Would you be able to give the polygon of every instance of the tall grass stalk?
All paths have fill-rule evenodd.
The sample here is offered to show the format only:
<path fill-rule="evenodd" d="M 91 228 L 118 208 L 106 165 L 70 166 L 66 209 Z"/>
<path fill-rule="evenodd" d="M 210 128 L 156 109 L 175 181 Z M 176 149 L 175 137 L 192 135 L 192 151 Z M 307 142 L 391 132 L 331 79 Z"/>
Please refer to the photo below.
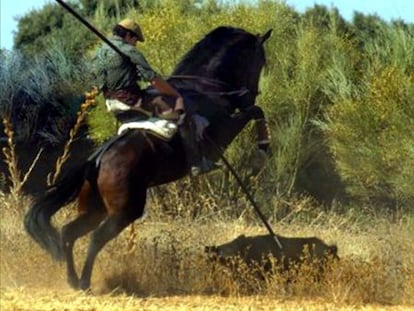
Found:
<path fill-rule="evenodd" d="M 17 198 L 21 192 L 22 184 L 21 173 L 18 167 L 18 161 L 17 156 L 15 151 L 14 134 L 13 127 L 11 123 L 9 118 L 5 117 L 3 119 L 4 132 L 7 138 L 7 147 L 3 147 L 2 151 L 5 157 L 5 161 L 7 165 L 9 173 L 9 180 L 11 181 L 12 185 L 11 189 L 11 193 L 13 197 Z"/>
<path fill-rule="evenodd" d="M 20 170 L 18 166 L 18 157 L 16 153 L 16 146 L 14 140 L 14 133 L 12 124 L 9 118 L 5 117 L 3 120 L 4 132 L 7 138 L 7 147 L 3 147 L 2 151 L 5 157 L 5 161 L 7 165 L 9 173 L 9 178 L 11 185 L 10 192 L 13 198 L 17 201 L 22 194 L 22 189 L 25 183 L 28 179 L 32 171 L 39 159 L 44 149 L 40 149 L 27 171 L 27 172 L 22 175 Z"/>
<path fill-rule="evenodd" d="M 99 92 L 95 86 L 90 92 L 85 92 L 85 101 L 81 104 L 80 111 L 78 112 L 76 121 L 74 125 L 69 134 L 69 138 L 65 144 L 62 155 L 58 157 L 57 162 L 56 160 L 55 170 L 53 174 L 49 174 L 47 180 L 47 184 L 50 186 L 56 182 L 61 172 L 63 166 L 68 159 L 70 155 L 70 148 L 76 137 L 85 118 L 89 108 L 95 104 L 95 99 Z"/>

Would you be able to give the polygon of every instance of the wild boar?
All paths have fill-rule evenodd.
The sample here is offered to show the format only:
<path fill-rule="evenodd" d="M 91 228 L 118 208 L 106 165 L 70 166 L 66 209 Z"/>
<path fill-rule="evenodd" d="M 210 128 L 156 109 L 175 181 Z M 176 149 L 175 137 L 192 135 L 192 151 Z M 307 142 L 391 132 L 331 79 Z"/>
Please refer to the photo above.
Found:
<path fill-rule="evenodd" d="M 318 238 L 314 237 L 285 237 L 276 235 L 282 246 L 282 250 L 277 244 L 273 236 L 269 234 L 268 235 L 250 236 L 241 235 L 237 238 L 227 243 L 217 246 L 206 246 L 205 250 L 210 260 L 217 261 L 226 266 L 234 268 L 235 258 L 239 257 L 241 261 L 245 263 L 250 267 L 260 267 L 266 272 L 272 271 L 272 262 L 277 262 L 277 269 L 280 271 L 289 271 L 293 266 L 297 266 L 305 262 L 316 264 L 319 273 L 323 272 L 324 267 L 329 258 L 335 259 L 339 259 L 336 245 L 328 245 Z M 269 255 L 274 257 L 275 261 L 270 259 Z"/>

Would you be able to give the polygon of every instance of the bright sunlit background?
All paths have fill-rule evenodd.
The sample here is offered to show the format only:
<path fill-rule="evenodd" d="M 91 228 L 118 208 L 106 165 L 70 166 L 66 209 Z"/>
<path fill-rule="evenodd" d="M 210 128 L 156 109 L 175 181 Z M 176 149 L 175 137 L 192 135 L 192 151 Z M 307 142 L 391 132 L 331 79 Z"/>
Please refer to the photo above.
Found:
<path fill-rule="evenodd" d="M 344 18 L 351 22 L 354 12 L 357 11 L 366 14 L 376 14 L 386 21 L 390 21 L 394 19 L 401 19 L 410 23 L 414 23 L 414 6 L 412 0 L 347 0 L 287 0 L 284 2 L 295 8 L 300 12 L 304 12 L 308 7 L 313 7 L 315 3 L 324 5 L 328 7 L 336 7 Z M 51 0 L 21 0 L 17 1 L 9 0 L 1 0 L 1 37 L 0 35 L 1 48 L 11 49 L 13 45 L 13 34 L 17 29 L 17 19 L 23 16 L 30 11 L 36 9 L 41 9 L 47 3 L 54 2 Z M 256 0 L 227 0 L 227 2 L 252 2 Z"/>

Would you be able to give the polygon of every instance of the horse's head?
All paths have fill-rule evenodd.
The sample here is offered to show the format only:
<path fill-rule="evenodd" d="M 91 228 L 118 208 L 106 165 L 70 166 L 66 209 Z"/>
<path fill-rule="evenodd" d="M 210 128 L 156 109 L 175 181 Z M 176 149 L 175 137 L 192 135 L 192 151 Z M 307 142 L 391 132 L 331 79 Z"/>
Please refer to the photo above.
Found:
<path fill-rule="evenodd" d="M 172 75 L 184 75 L 202 77 L 221 82 L 220 89 L 227 97 L 231 107 L 234 109 L 238 108 L 243 109 L 254 104 L 257 95 L 260 75 L 261 70 L 265 63 L 265 54 L 263 44 L 271 35 L 271 29 L 263 35 L 254 35 L 240 28 L 228 27 L 218 27 L 209 33 L 192 48 L 183 58 L 174 71 Z"/>

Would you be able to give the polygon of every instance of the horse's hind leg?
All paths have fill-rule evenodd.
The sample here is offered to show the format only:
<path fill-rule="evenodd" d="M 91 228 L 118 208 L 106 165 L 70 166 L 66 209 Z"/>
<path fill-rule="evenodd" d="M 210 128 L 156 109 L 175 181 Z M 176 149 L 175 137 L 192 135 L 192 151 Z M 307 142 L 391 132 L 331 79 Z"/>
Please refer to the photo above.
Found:
<path fill-rule="evenodd" d="M 87 290 L 90 286 L 92 272 L 95 259 L 99 252 L 105 245 L 108 242 L 114 238 L 124 229 L 135 220 L 142 216 L 146 200 L 146 187 L 142 186 L 134 190 L 134 196 L 135 200 L 129 200 L 124 204 L 115 206 L 111 206 L 113 212 L 108 215 L 108 216 L 93 233 L 90 242 L 85 263 L 83 269 L 80 280 L 79 285 L 82 290 Z"/>
<path fill-rule="evenodd" d="M 89 183 L 86 181 L 79 195 L 78 206 L 80 214 L 76 219 L 62 227 L 61 239 L 63 249 L 67 265 L 67 279 L 70 286 L 75 289 L 79 289 L 79 280 L 76 272 L 73 255 L 73 248 L 77 239 L 85 235 L 89 232 L 95 229 L 104 218 L 105 214 L 102 203 L 96 193 L 91 191 Z"/>

